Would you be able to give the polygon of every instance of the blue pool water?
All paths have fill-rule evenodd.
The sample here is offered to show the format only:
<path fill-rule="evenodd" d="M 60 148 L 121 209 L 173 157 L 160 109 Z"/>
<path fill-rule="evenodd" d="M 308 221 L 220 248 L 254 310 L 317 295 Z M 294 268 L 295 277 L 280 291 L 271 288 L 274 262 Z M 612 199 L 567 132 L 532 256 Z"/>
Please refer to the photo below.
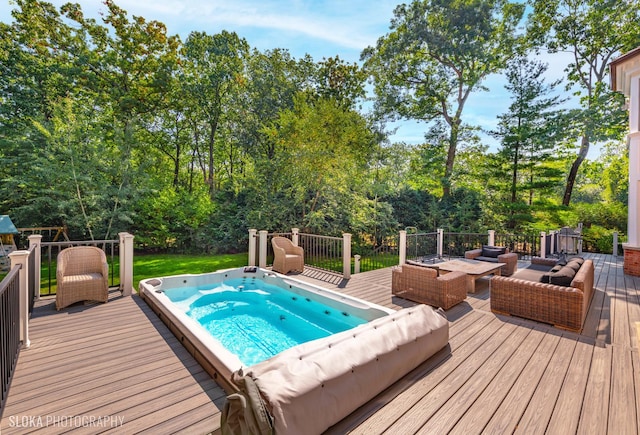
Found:
<path fill-rule="evenodd" d="M 205 287 L 186 287 L 164 290 L 165 295 L 190 317 L 198 322 L 225 347 L 237 356 L 244 365 L 250 366 L 267 359 L 293 346 L 350 329 L 368 321 L 364 318 L 329 306 L 302 295 L 265 282 L 258 279 L 235 278 Z"/>

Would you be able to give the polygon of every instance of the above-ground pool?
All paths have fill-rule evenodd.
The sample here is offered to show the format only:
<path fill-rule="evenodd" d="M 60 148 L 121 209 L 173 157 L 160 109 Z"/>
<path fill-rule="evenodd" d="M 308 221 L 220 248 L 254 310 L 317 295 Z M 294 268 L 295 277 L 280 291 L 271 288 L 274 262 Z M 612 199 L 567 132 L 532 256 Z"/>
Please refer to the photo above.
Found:
<path fill-rule="evenodd" d="M 246 368 L 272 357 L 285 350 L 303 343 L 347 330 L 394 312 L 390 309 L 319 287 L 260 268 L 246 267 L 198 275 L 183 275 L 148 279 L 140 282 L 140 291 L 153 309 L 170 327 L 176 335 L 217 380 L 222 381 L 225 388 L 229 388 L 231 374 L 241 368 Z"/>

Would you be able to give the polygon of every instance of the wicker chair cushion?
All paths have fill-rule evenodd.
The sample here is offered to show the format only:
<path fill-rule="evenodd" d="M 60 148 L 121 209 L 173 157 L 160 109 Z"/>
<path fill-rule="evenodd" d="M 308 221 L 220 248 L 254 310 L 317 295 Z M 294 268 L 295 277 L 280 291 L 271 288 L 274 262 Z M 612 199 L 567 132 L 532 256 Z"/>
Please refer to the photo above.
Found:
<path fill-rule="evenodd" d="M 484 245 L 482 246 L 482 250 L 481 257 L 497 258 L 498 256 L 506 253 L 506 247 L 500 247 Z"/>
<path fill-rule="evenodd" d="M 475 260 L 480 261 L 490 262 L 494 263 L 498 263 L 499 261 L 500 260 L 496 257 L 489 257 L 483 256 L 479 256 L 475 258 Z"/>

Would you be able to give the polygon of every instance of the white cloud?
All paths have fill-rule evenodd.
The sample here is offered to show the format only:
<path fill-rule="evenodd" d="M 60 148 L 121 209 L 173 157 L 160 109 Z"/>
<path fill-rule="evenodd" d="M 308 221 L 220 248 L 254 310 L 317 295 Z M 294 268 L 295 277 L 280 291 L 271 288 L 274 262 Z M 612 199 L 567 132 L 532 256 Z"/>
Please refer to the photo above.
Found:
<path fill-rule="evenodd" d="M 285 33 L 289 38 L 308 38 L 340 47 L 361 50 L 372 44 L 383 34 L 391 19 L 395 1 L 374 2 L 374 6 L 364 0 L 355 0 L 350 2 L 334 1 L 273 0 L 267 1 L 238 0 L 233 2 L 192 0 L 121 0 L 116 3 L 133 15 L 139 15 L 164 22 L 169 29 L 184 36 L 193 30 L 204 30 L 212 28 L 222 30 L 236 31 L 240 36 L 259 30 L 268 30 Z"/>

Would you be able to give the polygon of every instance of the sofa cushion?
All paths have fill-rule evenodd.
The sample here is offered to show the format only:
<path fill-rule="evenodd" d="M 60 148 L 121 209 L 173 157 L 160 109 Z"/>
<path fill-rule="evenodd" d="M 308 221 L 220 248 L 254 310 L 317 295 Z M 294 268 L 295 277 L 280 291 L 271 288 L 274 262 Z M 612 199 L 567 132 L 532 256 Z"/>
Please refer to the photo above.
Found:
<path fill-rule="evenodd" d="M 493 246 L 484 245 L 482 246 L 482 250 L 481 257 L 497 258 L 499 254 L 500 255 L 506 253 L 506 247 L 497 247 Z"/>
<path fill-rule="evenodd" d="M 563 268 L 556 272 L 549 275 L 549 283 L 552 284 L 566 287 L 570 286 L 572 281 L 577 271 L 568 266 L 564 266 Z"/>
<path fill-rule="evenodd" d="M 478 256 L 478 257 L 475 258 L 475 260 L 480 261 L 490 262 L 497 263 L 499 262 L 497 257 Z"/>
<path fill-rule="evenodd" d="M 569 267 L 576 271 L 577 272 L 580 268 L 584 262 L 584 260 L 578 259 L 570 259 L 565 267 Z"/>
<path fill-rule="evenodd" d="M 425 305 L 415 305 L 349 330 L 291 348 L 267 360 L 250 367 L 243 373 L 236 372 L 233 377 L 251 376 L 259 390 L 260 396 L 273 417 L 274 433 L 279 434 L 291 434 L 322 433 L 394 383 L 428 359 L 447 346 L 449 338 L 449 324 L 442 310 L 435 310 Z M 234 424 L 225 416 L 225 423 Z M 241 412 L 232 415 L 242 416 Z"/>

